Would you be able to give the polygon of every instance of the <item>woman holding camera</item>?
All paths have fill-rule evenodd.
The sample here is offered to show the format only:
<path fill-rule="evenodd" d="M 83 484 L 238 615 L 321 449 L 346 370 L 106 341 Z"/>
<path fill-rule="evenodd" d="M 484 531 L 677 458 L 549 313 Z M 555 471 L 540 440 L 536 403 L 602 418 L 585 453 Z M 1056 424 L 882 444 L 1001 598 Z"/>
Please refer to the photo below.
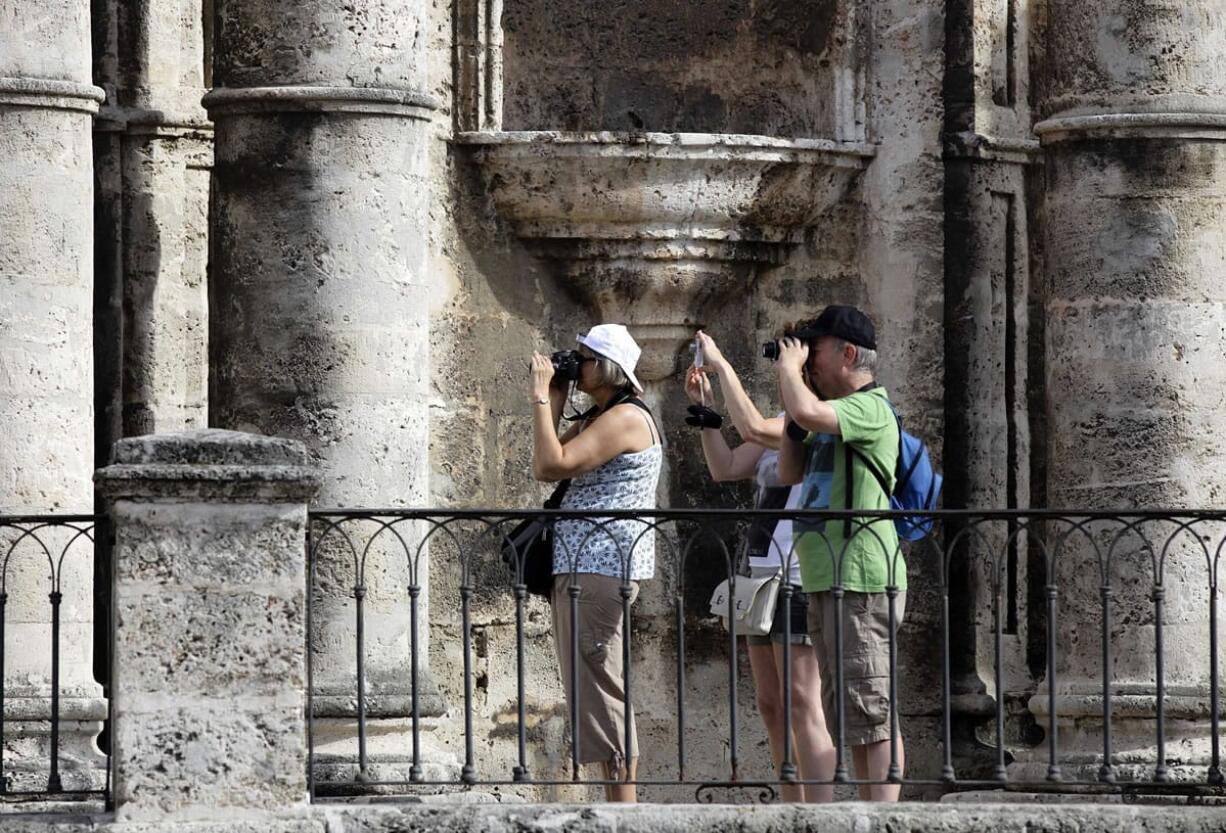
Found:
<path fill-rule="evenodd" d="M 625 704 L 623 588 L 628 587 L 630 604 L 637 598 L 639 582 L 654 575 L 654 535 L 641 520 L 610 520 L 594 517 L 556 522 L 552 603 L 555 644 L 568 705 L 573 702 L 578 688 L 578 725 L 570 727 L 578 745 L 578 763 L 602 763 L 607 781 L 634 782 L 638 754 L 633 712 Z M 600 324 L 579 337 L 577 388 L 591 397 L 596 405 L 559 438 L 556 430 L 567 396 L 568 381 L 556 379 L 551 358 L 534 352 L 531 362 L 531 403 L 534 425 L 533 474 L 538 481 L 572 480 L 560 507 L 597 514 L 602 510 L 654 510 L 662 457 L 660 436 L 653 419 L 637 396 L 643 390 L 633 372 L 642 351 L 623 325 Z M 634 783 L 606 784 L 609 801 L 636 801 Z M 572 589 L 578 593 L 578 618 L 572 622 L 570 602 Z M 573 662 L 572 639 L 577 645 L 577 664 Z M 630 726 L 629 749 L 626 743 L 627 720 Z"/>
<path fill-rule="evenodd" d="M 759 575 L 786 569 L 784 579 L 792 588 L 790 611 L 781 585 L 769 636 L 746 636 L 749 659 L 755 683 L 758 709 L 766 728 L 776 773 L 784 762 L 784 740 L 788 729 L 783 696 L 784 643 L 790 626 L 790 658 L 792 756 L 803 780 L 822 781 L 832 779 L 836 755 L 823 714 L 819 665 L 807 632 L 807 600 L 800 587 L 799 565 L 793 550 L 792 522 L 783 520 L 763 528 L 756 524 L 750 529 L 749 569 Z M 685 380 L 686 395 L 695 403 L 689 423 L 700 427 L 703 452 L 711 477 L 717 481 L 755 479 L 759 486 L 758 508 L 795 509 L 800 488 L 782 486 L 777 477 L 778 453 L 784 429 L 783 416 L 768 420 L 753 405 L 735 373 L 711 337 L 700 331 L 695 337 L 705 361 L 704 367 L 690 367 Z M 729 447 L 720 430 L 722 418 L 704 406 L 713 400 L 708 374 L 718 376 L 729 416 L 744 442 L 734 449 Z M 833 797 L 833 785 L 783 785 L 782 790 L 784 801 L 830 801 Z"/>

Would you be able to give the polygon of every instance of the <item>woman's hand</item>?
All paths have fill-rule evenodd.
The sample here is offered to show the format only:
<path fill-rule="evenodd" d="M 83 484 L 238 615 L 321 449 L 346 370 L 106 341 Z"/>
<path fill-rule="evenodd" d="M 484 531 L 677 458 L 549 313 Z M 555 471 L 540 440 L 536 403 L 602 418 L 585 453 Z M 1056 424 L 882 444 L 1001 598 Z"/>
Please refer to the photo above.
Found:
<path fill-rule="evenodd" d="M 533 401 L 550 398 L 550 384 L 555 372 L 550 357 L 534 351 L 530 363 L 530 390 Z"/>
<path fill-rule="evenodd" d="M 727 361 L 713 339 L 701 330 L 696 333 L 695 338 L 701 348 L 704 359 L 704 364 L 709 365 L 717 375 L 727 366 Z"/>
<path fill-rule="evenodd" d="M 712 402 L 712 389 L 707 375 L 702 369 L 691 367 L 686 370 L 685 385 L 685 391 L 692 404 L 706 404 Z"/>

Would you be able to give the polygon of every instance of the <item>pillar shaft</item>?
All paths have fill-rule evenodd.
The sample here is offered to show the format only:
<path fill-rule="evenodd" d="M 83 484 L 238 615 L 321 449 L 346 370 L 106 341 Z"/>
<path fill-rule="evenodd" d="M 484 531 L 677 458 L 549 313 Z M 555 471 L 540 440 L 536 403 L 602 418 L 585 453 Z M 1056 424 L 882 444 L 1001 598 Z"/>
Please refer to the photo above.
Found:
<path fill-rule="evenodd" d="M 204 100 L 216 125 L 215 196 L 211 233 L 210 413 L 213 425 L 303 440 L 324 469 L 321 506 L 420 506 L 427 497 L 429 368 L 428 289 L 425 260 L 431 200 L 427 161 L 434 103 L 418 90 L 424 86 L 418 34 L 422 10 L 417 0 L 365 2 L 336 13 L 289 0 L 217 3 L 214 89 Z M 354 594 L 364 592 L 367 716 L 387 723 L 378 732 L 387 748 L 372 744 L 371 762 L 403 761 L 410 747 L 405 731 L 410 702 L 409 584 L 420 585 L 421 621 L 426 623 L 428 571 L 424 556 L 416 572 L 398 546 L 373 548 L 361 569 L 349 552 L 326 548 L 319 553 L 315 680 L 315 713 L 337 722 L 320 736 L 323 760 L 346 760 L 355 750 L 352 721 L 356 707 Z M 439 713 L 437 695 L 423 673 L 421 713 Z M 418 655 L 426 662 L 428 636 L 424 627 L 418 635 Z"/>
<path fill-rule="evenodd" d="M 1197 508 L 1221 505 L 1220 476 L 1226 453 L 1220 438 L 1226 379 L 1221 360 L 1226 344 L 1226 136 L 1222 94 L 1226 86 L 1226 11 L 1214 0 L 1140 3 L 1129 0 L 1063 0 L 1050 4 L 1045 120 L 1035 127 L 1045 146 L 1045 252 L 1049 291 L 1046 323 L 1049 419 L 1048 495 L 1053 508 Z M 1093 776 L 1102 762 L 1102 587 L 1110 588 L 1113 695 L 1117 695 L 1114 742 L 1118 776 L 1169 777 L 1179 768 L 1204 778 L 1208 737 L 1209 649 L 1209 580 L 1204 552 L 1194 536 L 1177 537 L 1162 562 L 1150 558 L 1136 540 L 1120 544 L 1100 571 L 1097 555 L 1107 555 L 1111 541 L 1105 533 L 1097 537 L 1098 551 L 1084 537 L 1070 542 L 1052 561 L 1050 580 L 1057 607 L 1055 681 L 1065 773 Z M 1159 621 L 1162 628 L 1168 762 L 1157 760 L 1158 675 L 1156 670 Z M 1146 526 L 1145 535 L 1160 553 L 1174 526 Z M 1050 675 L 1031 709 L 1047 720 Z M 1158 586 L 1165 601 L 1159 614 L 1152 593 Z M 1206 530 L 1216 546 L 1222 531 Z"/>
<path fill-rule="evenodd" d="M 92 200 L 90 124 L 103 92 L 90 84 L 89 3 L 84 0 L 52 0 L 46 3 L 0 0 L 0 219 L 4 228 L 0 251 L 0 513 L 92 513 L 93 412 L 92 389 Z M 9 788 L 42 790 L 48 788 L 52 610 L 47 560 L 24 544 L 8 559 L 5 580 L 8 595 L 5 652 L 6 712 L 18 716 L 5 732 L 12 741 L 5 767 L 15 769 Z M 93 743 L 107 710 L 91 666 L 93 567 L 90 549 L 76 547 L 64 561 L 61 590 L 60 745 L 62 785 L 67 789 L 94 789 L 103 783 L 102 759 Z M 0 548 L 7 552 L 10 541 L 0 537 Z"/>

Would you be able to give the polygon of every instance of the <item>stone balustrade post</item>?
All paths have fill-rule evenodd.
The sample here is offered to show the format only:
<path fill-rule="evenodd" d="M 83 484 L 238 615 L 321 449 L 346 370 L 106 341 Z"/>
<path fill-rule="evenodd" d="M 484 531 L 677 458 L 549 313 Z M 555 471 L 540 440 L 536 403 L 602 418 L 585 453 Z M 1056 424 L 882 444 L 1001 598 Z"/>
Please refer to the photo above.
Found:
<path fill-rule="evenodd" d="M 114 568 L 113 792 L 119 821 L 161 820 L 200 821 L 291 814 L 307 802 L 305 541 L 308 502 L 318 489 L 319 478 L 302 445 L 296 441 L 211 429 L 124 439 L 115 446 L 114 464 L 97 472 L 98 489 L 111 500 L 115 539 Z"/>

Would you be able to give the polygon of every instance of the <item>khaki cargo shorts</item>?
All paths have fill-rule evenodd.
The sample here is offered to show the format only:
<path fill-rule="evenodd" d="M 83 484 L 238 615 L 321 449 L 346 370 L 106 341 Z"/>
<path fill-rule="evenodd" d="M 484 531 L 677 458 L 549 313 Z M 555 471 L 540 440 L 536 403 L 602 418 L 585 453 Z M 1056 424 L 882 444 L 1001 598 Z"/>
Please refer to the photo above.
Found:
<path fill-rule="evenodd" d="M 889 740 L 891 732 L 889 685 L 889 601 L 886 593 L 863 593 L 845 591 L 843 601 L 843 635 L 844 741 L 849 747 Z M 837 744 L 836 665 L 838 655 L 835 627 L 835 598 L 831 591 L 809 593 L 808 628 L 819 663 L 825 718 L 832 738 Z M 900 591 L 895 598 L 895 625 L 901 625 L 905 614 L 906 592 Z"/>

